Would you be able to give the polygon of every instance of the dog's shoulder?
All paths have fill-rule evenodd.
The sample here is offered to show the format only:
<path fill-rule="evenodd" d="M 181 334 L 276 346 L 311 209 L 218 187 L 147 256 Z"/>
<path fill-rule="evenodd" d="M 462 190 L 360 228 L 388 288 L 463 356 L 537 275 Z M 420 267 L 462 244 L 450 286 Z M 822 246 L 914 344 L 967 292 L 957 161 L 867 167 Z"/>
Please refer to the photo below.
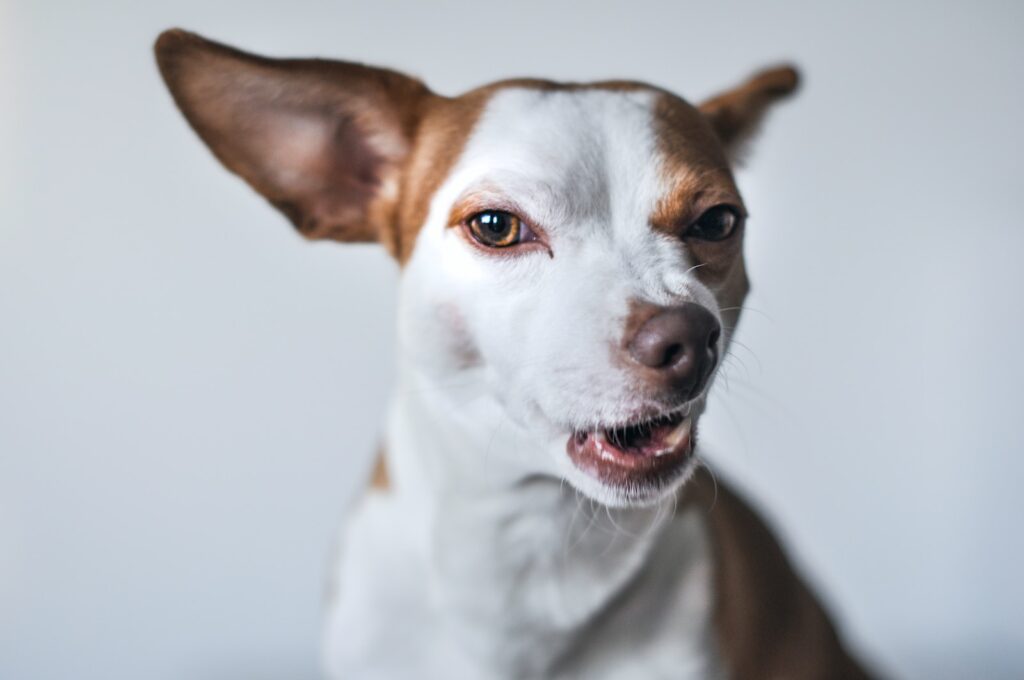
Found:
<path fill-rule="evenodd" d="M 846 651 L 823 606 L 794 568 L 768 526 L 739 495 L 705 469 L 701 469 L 686 487 L 685 504 L 706 513 L 706 523 L 713 552 L 715 597 L 714 624 L 722 655 L 731 677 L 742 678 L 780 677 L 795 680 L 823 679 L 858 680 L 872 677 Z"/>

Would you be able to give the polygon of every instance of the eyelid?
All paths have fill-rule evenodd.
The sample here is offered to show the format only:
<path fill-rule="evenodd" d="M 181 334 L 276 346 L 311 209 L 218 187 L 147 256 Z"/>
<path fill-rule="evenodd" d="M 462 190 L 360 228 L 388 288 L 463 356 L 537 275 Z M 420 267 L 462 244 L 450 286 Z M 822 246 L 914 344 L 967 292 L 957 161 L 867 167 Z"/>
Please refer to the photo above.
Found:
<path fill-rule="evenodd" d="M 730 211 L 741 221 L 747 217 L 746 212 L 741 204 L 731 201 L 718 201 L 720 202 L 711 203 L 701 207 L 691 219 L 690 223 L 696 222 L 711 210 L 720 209 L 726 209 Z"/>
<path fill-rule="evenodd" d="M 501 196 L 488 193 L 482 194 L 474 194 L 461 198 L 455 202 L 450 212 L 449 219 L 449 226 L 454 226 L 468 221 L 475 216 L 488 211 L 503 212 L 513 214 L 525 222 L 531 222 L 517 204 Z"/>
<path fill-rule="evenodd" d="M 733 214 L 738 224 L 746 218 L 745 212 L 742 207 L 736 204 L 728 202 L 720 202 L 705 206 L 698 210 L 694 211 L 683 224 L 688 227 L 698 222 L 709 213 L 715 210 L 723 209 L 728 211 Z"/>
<path fill-rule="evenodd" d="M 448 227 L 456 226 L 468 220 L 479 213 L 490 210 L 506 212 L 515 215 L 524 223 L 529 225 L 531 230 L 539 236 L 544 236 L 545 229 L 534 219 L 532 214 L 521 203 L 510 196 L 492 183 L 485 183 L 476 185 L 463 191 L 453 203 L 449 213 Z"/>
<path fill-rule="evenodd" d="M 535 241 L 539 239 L 537 235 L 529 221 L 517 215 L 520 223 L 520 243 L 526 243 Z"/>

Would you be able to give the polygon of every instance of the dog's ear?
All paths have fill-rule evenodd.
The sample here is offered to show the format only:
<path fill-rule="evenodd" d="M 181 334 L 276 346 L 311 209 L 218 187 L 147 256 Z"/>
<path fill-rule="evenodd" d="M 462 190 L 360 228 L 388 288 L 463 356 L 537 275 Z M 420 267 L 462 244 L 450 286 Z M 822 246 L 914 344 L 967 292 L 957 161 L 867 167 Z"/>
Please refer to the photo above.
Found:
<path fill-rule="evenodd" d="M 163 78 L 187 120 L 219 160 L 282 211 L 305 237 L 343 241 L 385 241 L 395 212 L 399 179 L 424 102 L 434 95 L 419 81 L 395 72 L 352 63 L 312 59 L 278 60 L 250 55 L 178 29 L 163 32 L 155 43 L 156 58 Z"/>
<path fill-rule="evenodd" d="M 758 72 L 743 83 L 700 104 L 698 108 L 706 117 L 731 158 L 738 159 L 742 157 L 747 143 L 756 132 L 766 112 L 771 105 L 793 93 L 797 88 L 799 81 L 798 71 L 790 66 L 780 66 Z"/>

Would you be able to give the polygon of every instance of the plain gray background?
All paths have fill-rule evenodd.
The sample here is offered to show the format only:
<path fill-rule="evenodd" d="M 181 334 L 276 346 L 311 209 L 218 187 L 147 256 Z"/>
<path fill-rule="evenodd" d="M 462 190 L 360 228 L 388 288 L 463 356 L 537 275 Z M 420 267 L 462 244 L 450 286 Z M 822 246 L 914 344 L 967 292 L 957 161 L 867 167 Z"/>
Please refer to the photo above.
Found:
<path fill-rule="evenodd" d="M 153 65 L 150 46 L 159 30 L 177 24 L 267 55 L 344 57 L 408 70 L 447 95 L 502 76 L 533 75 L 564 79 L 625 77 L 649 80 L 699 100 L 766 63 L 793 59 L 806 75 L 801 96 L 773 113 L 740 180 L 751 213 L 747 254 L 754 286 L 726 382 L 719 383 L 704 431 L 709 457 L 767 511 L 856 644 L 896 676 L 925 679 L 1024 677 L 1024 552 L 1020 530 L 1024 452 L 1020 411 L 1022 303 L 1021 249 L 1023 4 L 1017 3 L 626 2 L 622 3 L 339 2 L 2 2 L 0 14 L 0 678 L 255 679 L 316 677 L 321 590 L 332 537 L 349 500 L 365 478 L 392 377 L 394 266 L 376 247 L 304 244 L 277 213 L 219 167 L 173 108 Z"/>

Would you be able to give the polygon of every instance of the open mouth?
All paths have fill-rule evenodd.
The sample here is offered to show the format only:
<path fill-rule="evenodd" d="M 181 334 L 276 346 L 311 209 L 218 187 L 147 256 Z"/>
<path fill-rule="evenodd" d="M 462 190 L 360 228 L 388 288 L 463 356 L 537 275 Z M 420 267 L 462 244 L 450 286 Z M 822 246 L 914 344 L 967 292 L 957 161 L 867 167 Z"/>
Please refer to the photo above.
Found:
<path fill-rule="evenodd" d="M 609 485 L 621 486 L 647 483 L 661 486 L 681 472 L 692 454 L 695 437 L 692 417 L 687 413 L 680 412 L 650 420 L 623 426 L 574 432 L 567 444 L 567 453 L 577 467 Z"/>

